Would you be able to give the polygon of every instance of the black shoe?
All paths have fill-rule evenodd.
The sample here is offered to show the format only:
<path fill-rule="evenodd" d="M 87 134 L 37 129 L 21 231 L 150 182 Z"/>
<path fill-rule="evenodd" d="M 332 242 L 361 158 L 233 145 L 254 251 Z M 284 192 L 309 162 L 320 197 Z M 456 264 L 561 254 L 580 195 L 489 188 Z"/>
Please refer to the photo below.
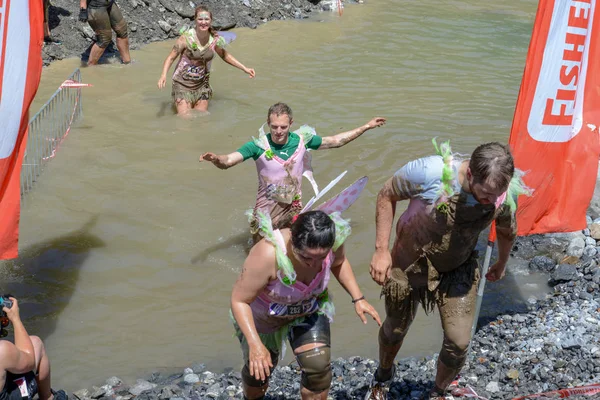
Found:
<path fill-rule="evenodd" d="M 61 390 L 55 391 L 51 389 L 51 393 L 53 394 L 54 398 L 54 400 L 68 400 L 68 396 L 64 390 Z"/>

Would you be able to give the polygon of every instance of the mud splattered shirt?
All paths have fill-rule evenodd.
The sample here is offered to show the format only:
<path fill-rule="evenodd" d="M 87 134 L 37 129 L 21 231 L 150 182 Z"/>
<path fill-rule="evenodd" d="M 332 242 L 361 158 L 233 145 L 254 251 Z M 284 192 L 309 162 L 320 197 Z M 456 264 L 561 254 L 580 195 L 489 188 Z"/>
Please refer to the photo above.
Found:
<path fill-rule="evenodd" d="M 441 176 L 444 164 L 441 156 L 430 156 L 409 162 L 396 172 L 393 179 L 393 187 L 396 194 L 403 199 L 410 199 L 407 210 L 401 215 L 397 224 L 397 237 L 392 254 L 395 267 L 406 268 L 422 256 L 425 255 L 439 272 L 446 272 L 455 269 L 468 260 L 477 243 L 478 235 L 495 220 L 498 227 L 516 229 L 515 216 L 506 203 L 496 205 L 479 203 L 472 194 L 464 191 L 456 178 L 453 183 L 455 194 L 447 200 L 448 206 L 444 211 L 435 206 L 442 186 Z M 458 172 L 462 161 L 456 160 L 452 165 L 454 176 L 458 177 Z"/>

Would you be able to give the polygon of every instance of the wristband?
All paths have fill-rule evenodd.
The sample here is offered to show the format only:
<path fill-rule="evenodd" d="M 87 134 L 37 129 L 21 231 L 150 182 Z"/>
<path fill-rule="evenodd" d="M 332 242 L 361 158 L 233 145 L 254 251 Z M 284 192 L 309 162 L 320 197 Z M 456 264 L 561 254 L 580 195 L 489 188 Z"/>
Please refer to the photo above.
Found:
<path fill-rule="evenodd" d="M 365 300 L 365 296 L 364 295 L 356 299 L 352 299 L 351 301 L 354 305 L 355 304 L 360 301 L 363 300 Z"/>

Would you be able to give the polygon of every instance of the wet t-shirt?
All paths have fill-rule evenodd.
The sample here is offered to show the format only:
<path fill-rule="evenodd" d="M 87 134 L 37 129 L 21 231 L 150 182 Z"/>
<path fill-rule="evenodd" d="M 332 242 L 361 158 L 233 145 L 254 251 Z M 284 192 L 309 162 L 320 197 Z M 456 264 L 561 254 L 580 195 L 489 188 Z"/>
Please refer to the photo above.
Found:
<path fill-rule="evenodd" d="M 411 199 L 408 208 L 400 217 L 397 226 L 397 238 L 393 253 L 395 265 L 405 268 L 421 256 L 426 255 L 438 271 L 443 272 L 456 268 L 467 260 L 476 246 L 479 234 L 495 220 L 498 227 L 516 229 L 515 215 L 507 204 L 480 204 L 472 194 L 463 190 L 457 179 L 461 161 L 452 161 L 451 167 L 455 178 L 451 184 L 455 194 L 448 199 L 440 199 L 442 188 L 442 172 L 445 164 L 440 156 L 429 156 L 409 162 L 396 172 L 393 179 L 393 188 L 396 195 L 403 199 Z M 439 207 L 440 202 L 445 202 L 447 206 Z"/>
<path fill-rule="evenodd" d="M 276 144 L 272 141 L 270 133 L 266 135 L 270 146 L 274 154 L 283 160 L 286 160 L 293 155 L 299 145 L 300 139 L 296 133 L 290 131 L 288 140 L 285 144 L 281 145 Z M 242 154 L 244 161 L 251 157 L 256 161 L 265 151 L 253 142 L 255 141 L 249 141 L 236 151 Z M 305 145 L 307 149 L 315 150 L 319 148 L 322 142 L 322 138 L 317 135 L 313 135 L 311 139 Z"/>

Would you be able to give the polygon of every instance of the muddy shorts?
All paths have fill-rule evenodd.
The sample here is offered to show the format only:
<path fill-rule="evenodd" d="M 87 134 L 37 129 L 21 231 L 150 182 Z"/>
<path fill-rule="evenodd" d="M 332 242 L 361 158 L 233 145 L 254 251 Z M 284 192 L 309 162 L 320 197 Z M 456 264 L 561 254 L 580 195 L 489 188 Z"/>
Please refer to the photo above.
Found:
<path fill-rule="evenodd" d="M 399 268 L 393 268 L 390 278 L 386 283 L 382 291 L 385 301 L 386 315 L 393 318 L 399 322 L 410 325 L 415 316 L 419 302 L 427 313 L 431 313 L 437 304 L 442 319 L 449 316 L 456 316 L 461 315 L 472 318 L 475 311 L 476 295 L 480 275 L 477 252 L 473 252 L 469 259 L 457 268 L 451 271 L 443 273 L 438 273 L 426 257 L 422 257 L 403 271 Z"/>
<path fill-rule="evenodd" d="M 301 346 L 314 343 L 320 343 L 329 347 L 331 343 L 330 324 L 328 318 L 324 315 L 316 312 L 306 318 L 303 322 L 290 328 L 288 334 L 288 339 L 292 348 L 294 351 Z M 241 345 L 244 361 L 244 367 L 242 371 L 242 376 L 245 383 L 256 388 L 262 386 L 267 382 L 262 382 L 249 375 L 249 346 L 243 334 L 239 332 L 238 337 Z M 278 351 L 273 351 L 273 349 L 269 349 L 273 370 L 277 364 L 280 355 Z"/>
<path fill-rule="evenodd" d="M 44 14 L 44 23 L 47 23 L 49 20 L 49 12 L 50 0 L 43 0 Z"/>
<path fill-rule="evenodd" d="M 105 48 L 111 43 L 112 37 L 112 29 L 116 32 L 117 38 L 121 38 L 123 39 L 128 37 L 128 26 L 122 15 L 121 11 L 116 3 L 112 2 L 106 7 L 96 8 L 88 7 L 88 22 L 97 35 L 96 43 L 100 48 Z"/>
<path fill-rule="evenodd" d="M 475 315 L 477 289 L 480 276 L 477 253 L 473 252 L 470 258 L 456 269 L 443 273 L 438 273 L 426 257 L 422 257 L 403 271 L 399 268 L 394 268 L 382 292 L 385 297 L 386 319 L 383 325 L 388 328 L 380 330 L 380 341 L 389 345 L 397 344 L 402 342 L 415 316 L 420 302 L 427 314 L 437 305 L 444 334 L 444 339 L 438 360 L 457 374 L 464 364 L 471 336 L 471 329 Z"/>
<path fill-rule="evenodd" d="M 172 99 L 175 105 L 176 104 L 181 101 L 189 102 L 193 108 L 199 100 L 211 100 L 213 92 L 209 82 L 210 77 L 210 73 L 206 73 L 201 79 L 188 85 L 182 84 L 174 80 L 172 84 Z"/>

